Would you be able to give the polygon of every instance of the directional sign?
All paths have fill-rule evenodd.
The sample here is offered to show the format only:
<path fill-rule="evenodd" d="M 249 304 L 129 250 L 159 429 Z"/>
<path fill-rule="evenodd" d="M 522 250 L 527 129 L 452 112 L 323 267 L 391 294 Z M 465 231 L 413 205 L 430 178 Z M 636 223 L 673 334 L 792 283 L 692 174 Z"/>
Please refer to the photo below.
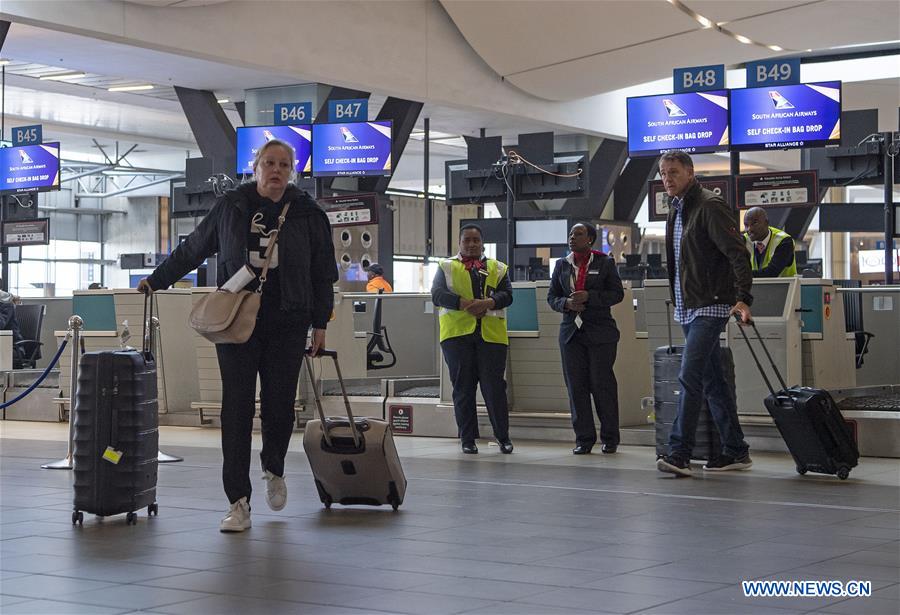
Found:
<path fill-rule="evenodd" d="M 12 128 L 12 146 L 27 145 L 37 145 L 42 143 L 42 125 L 31 125 Z"/>
<path fill-rule="evenodd" d="M 800 58 L 791 59 L 765 60 L 747 63 L 746 68 L 746 80 L 748 88 L 779 85 L 800 84 Z"/>
<path fill-rule="evenodd" d="M 677 68 L 673 70 L 673 74 L 674 92 L 679 93 L 725 89 L 725 67 L 723 63 L 718 65 L 713 65 L 683 68 Z"/>

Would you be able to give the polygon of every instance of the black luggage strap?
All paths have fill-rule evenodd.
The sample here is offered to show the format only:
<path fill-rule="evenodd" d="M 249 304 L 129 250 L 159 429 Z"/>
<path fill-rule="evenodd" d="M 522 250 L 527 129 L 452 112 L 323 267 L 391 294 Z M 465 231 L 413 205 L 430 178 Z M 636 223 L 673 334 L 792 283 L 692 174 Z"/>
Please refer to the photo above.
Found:
<path fill-rule="evenodd" d="M 153 293 L 144 293 L 144 306 L 143 317 L 142 340 L 142 353 L 147 360 L 153 360 L 152 352 L 153 348 L 152 342 L 153 330 Z M 148 316 L 148 303 L 149 305 L 149 319 Z"/>
<path fill-rule="evenodd" d="M 773 396 L 777 395 L 758 357 L 751 344 L 742 324 L 741 318 L 739 314 L 734 314 L 735 321 L 738 323 L 738 328 L 745 340 L 748 348 L 770 392 Z M 788 387 L 782 377 L 770 354 L 760 333 L 754 322 L 751 319 L 750 324 L 754 330 L 761 346 L 767 357 L 784 393 L 790 395 Z"/>

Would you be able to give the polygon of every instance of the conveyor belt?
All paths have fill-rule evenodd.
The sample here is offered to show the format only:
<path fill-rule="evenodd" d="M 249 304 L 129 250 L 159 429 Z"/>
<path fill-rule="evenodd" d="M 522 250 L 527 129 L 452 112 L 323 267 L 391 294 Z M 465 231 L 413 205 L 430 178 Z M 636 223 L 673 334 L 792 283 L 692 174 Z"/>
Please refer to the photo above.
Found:
<path fill-rule="evenodd" d="M 359 396 L 382 397 L 381 387 L 379 382 L 375 382 L 370 384 L 360 384 L 356 385 L 348 384 L 345 387 L 348 396 Z M 323 395 L 330 396 L 341 396 L 341 389 L 338 383 L 334 383 L 326 383 L 323 387 Z"/>
<path fill-rule="evenodd" d="M 841 410 L 862 410 L 885 411 L 896 411 L 900 412 L 900 393 L 886 395 L 872 395 L 853 397 L 848 397 L 837 403 Z"/>
<path fill-rule="evenodd" d="M 420 386 L 418 387 L 413 387 L 397 392 L 397 395 L 404 397 L 425 398 L 434 398 L 436 399 L 440 397 L 440 386 Z"/>

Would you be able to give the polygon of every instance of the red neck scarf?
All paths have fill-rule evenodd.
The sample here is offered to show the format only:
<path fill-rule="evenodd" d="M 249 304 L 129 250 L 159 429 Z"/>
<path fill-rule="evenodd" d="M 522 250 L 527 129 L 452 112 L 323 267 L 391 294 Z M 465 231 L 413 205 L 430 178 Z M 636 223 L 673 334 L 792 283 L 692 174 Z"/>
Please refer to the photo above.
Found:
<path fill-rule="evenodd" d="M 573 252 L 575 266 L 577 269 L 574 291 L 579 291 L 584 290 L 586 283 L 588 266 L 591 259 L 591 255 L 604 256 L 603 252 L 596 250 L 592 250 L 584 252 Z"/>
<path fill-rule="evenodd" d="M 465 267 L 467 271 L 471 271 L 473 269 L 479 270 L 484 268 L 485 266 L 484 262 L 482 261 L 480 257 L 472 258 L 467 257 L 460 255 L 460 259 L 462 263 Z"/>

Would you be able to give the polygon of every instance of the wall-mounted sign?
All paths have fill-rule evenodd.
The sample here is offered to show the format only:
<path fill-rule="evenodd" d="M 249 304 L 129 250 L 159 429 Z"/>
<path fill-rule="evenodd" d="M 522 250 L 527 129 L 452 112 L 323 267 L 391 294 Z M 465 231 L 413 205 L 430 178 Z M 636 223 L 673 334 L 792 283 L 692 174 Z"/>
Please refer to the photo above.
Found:
<path fill-rule="evenodd" d="M 796 84 L 800 84 L 800 58 L 788 59 L 764 60 L 746 63 L 746 80 L 748 88 Z"/>
<path fill-rule="evenodd" d="M 303 124 L 307 124 L 312 122 L 312 108 L 310 102 L 295 102 L 293 103 L 276 103 L 274 106 L 274 112 L 275 124 L 280 125 Z"/>
<path fill-rule="evenodd" d="M 392 405 L 389 406 L 389 421 L 391 428 L 394 433 L 411 434 L 413 430 L 413 407 L 409 405 Z"/>
<path fill-rule="evenodd" d="M 885 250 L 860 250 L 858 254 L 859 273 L 876 273 L 885 274 Z M 900 250 L 894 248 L 893 253 L 893 271 L 898 272 L 898 262 L 900 262 Z"/>
<path fill-rule="evenodd" d="M 349 99 L 345 100 L 328 100 L 328 117 L 330 122 L 368 121 L 368 99 Z"/>
<path fill-rule="evenodd" d="M 37 218 L 39 219 L 12 221 L 2 221 L 2 245 L 9 246 L 48 245 L 50 241 L 50 234 L 49 229 L 50 223 L 49 218 Z"/>
<path fill-rule="evenodd" d="M 727 89 L 715 91 L 635 97 L 627 98 L 627 137 L 629 156 L 653 156 L 669 150 L 680 149 L 689 153 L 724 151 L 728 149 L 729 141 L 728 113 L 729 97 Z"/>
<path fill-rule="evenodd" d="M 753 207 L 771 208 L 776 207 L 809 207 L 818 204 L 818 173 L 813 170 L 774 173 L 743 174 L 736 177 L 737 197 L 736 204 L 738 209 L 747 209 Z"/>
<path fill-rule="evenodd" d="M 649 185 L 648 198 L 650 207 L 649 216 L 649 221 L 666 221 L 669 210 L 669 198 L 665 191 L 662 180 L 650 180 Z M 712 191 L 725 199 L 726 203 L 732 206 L 732 176 L 716 176 L 702 177 L 698 176 L 697 179 L 702 187 Z"/>
<path fill-rule="evenodd" d="M 374 192 L 354 195 L 331 197 L 325 197 L 318 200 L 326 212 L 333 227 L 363 225 L 377 223 L 378 197 Z"/>
<path fill-rule="evenodd" d="M 42 143 L 42 125 L 31 125 L 12 128 L 12 146 L 29 145 L 38 145 Z"/>
<path fill-rule="evenodd" d="M 718 65 L 713 65 L 673 69 L 673 75 L 674 91 L 678 93 L 704 91 L 713 90 L 721 90 L 725 89 L 725 67 L 723 63 Z"/>
<path fill-rule="evenodd" d="M 312 124 L 312 171 L 314 177 L 343 176 L 390 176 L 392 168 L 392 121 L 375 121 L 327 124 Z"/>

